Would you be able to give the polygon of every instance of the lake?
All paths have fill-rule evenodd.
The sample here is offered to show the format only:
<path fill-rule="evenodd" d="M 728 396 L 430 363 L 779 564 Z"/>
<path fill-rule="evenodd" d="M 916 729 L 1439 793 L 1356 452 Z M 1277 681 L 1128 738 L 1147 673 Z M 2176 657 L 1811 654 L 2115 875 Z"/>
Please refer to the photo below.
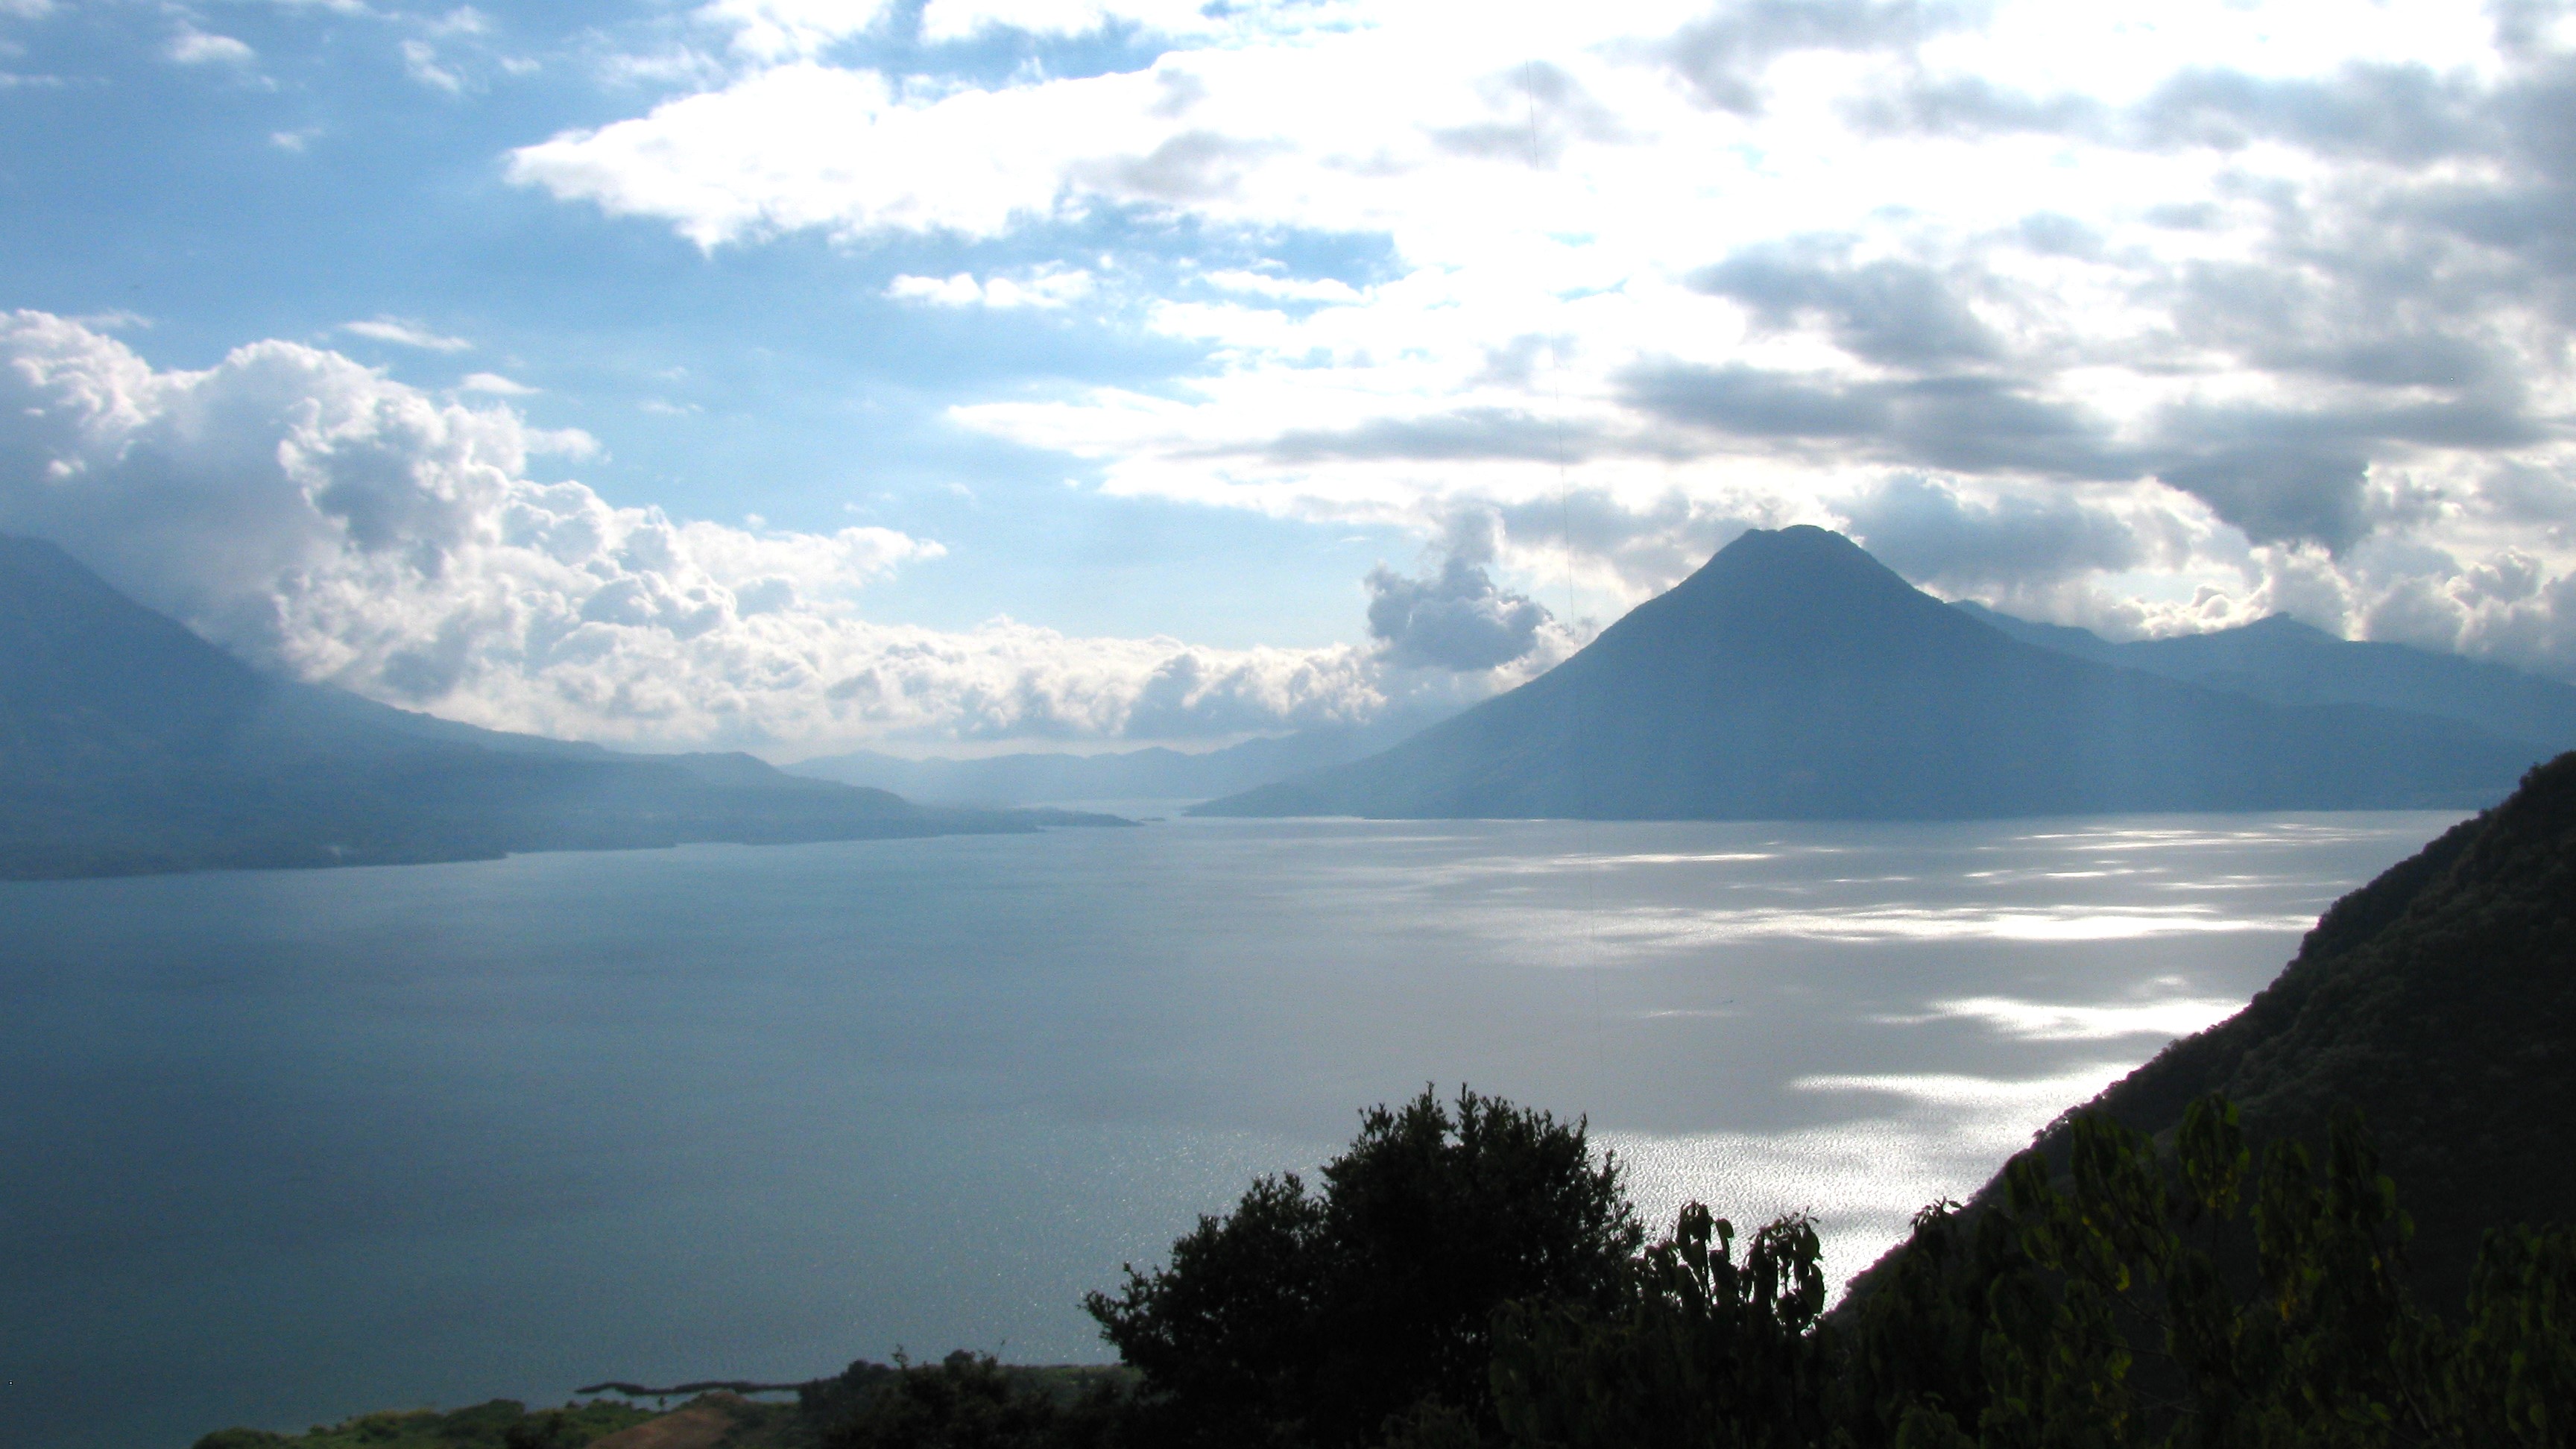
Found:
<path fill-rule="evenodd" d="M 1104 1356 L 1078 1301 L 1273 1170 L 1309 1170 L 1350 1138 L 1361 1106 L 1463 1082 L 1590 1122 L 1632 1166 L 1635 1195 L 1661 1225 L 1691 1196 L 1744 1223 L 1813 1210 L 1837 1280 L 1867 1264 L 1926 1200 L 1969 1192 L 2048 1119 L 2268 982 L 2324 904 L 2427 842 L 2457 816 L 2405 813 L 1887 824 L 1191 821 L 1013 837 L 534 856 L 477 864 L 0 885 L 1 1391 L 13 1446 L 181 1446 L 230 1423 L 290 1430 L 374 1408 L 562 1397 L 599 1378 L 812 1377 L 859 1358 L 976 1347 L 1028 1362 Z"/>

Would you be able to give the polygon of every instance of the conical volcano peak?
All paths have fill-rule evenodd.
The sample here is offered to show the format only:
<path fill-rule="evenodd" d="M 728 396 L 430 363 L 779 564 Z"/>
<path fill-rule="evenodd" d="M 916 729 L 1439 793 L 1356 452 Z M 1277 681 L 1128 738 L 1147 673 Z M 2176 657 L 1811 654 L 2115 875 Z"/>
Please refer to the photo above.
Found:
<path fill-rule="evenodd" d="M 1741 546 L 1756 550 L 1769 550 L 1774 556 L 1825 558 L 1832 557 L 1867 558 L 1866 552 L 1849 537 L 1837 531 L 1810 524 L 1796 524 L 1774 530 L 1750 529 L 1721 552 L 1721 556 Z"/>
<path fill-rule="evenodd" d="M 1742 533 L 1680 585 L 1640 605 L 1557 668 L 1378 755 L 1200 807 L 1198 813 L 1453 818 L 1943 818 L 2177 810 L 2435 807 L 2493 797 L 2532 762 L 2531 750 L 2446 720 L 2345 706 L 2297 710 L 2090 661 L 2023 642 L 1919 591 L 1839 532 L 1804 526 Z"/>
<path fill-rule="evenodd" d="M 1812 525 L 1795 525 L 1777 530 L 1753 529 L 1745 532 L 1716 552 L 1681 588 L 1726 580 L 1770 586 L 1788 590 L 1819 587 L 1847 588 L 1863 580 L 1911 591 L 1912 587 L 1842 533 Z"/>
<path fill-rule="evenodd" d="M 1602 642 L 1634 647 L 1646 641 L 1626 639 L 1635 624 L 1647 633 L 1673 628 L 1721 631 L 1762 649 L 1797 649 L 1824 637 L 1855 643 L 1911 638 L 1902 648 L 1919 648 L 1919 636 L 1972 637 L 1989 633 L 1923 594 L 1839 532 L 1801 524 L 1778 530 L 1751 530 L 1734 539 L 1682 583 L 1605 632 Z"/>

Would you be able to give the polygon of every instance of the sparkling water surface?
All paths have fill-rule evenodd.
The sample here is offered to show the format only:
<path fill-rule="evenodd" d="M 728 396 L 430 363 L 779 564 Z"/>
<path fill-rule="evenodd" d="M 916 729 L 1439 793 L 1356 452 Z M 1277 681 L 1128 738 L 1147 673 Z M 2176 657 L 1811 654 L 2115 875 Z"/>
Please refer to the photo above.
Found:
<path fill-rule="evenodd" d="M 1591 1121 L 1658 1224 L 1693 1196 L 1746 1223 L 1800 1208 L 1817 1214 L 1837 1279 L 1867 1264 L 1926 1200 L 1969 1192 L 2041 1124 L 2269 981 L 2325 903 L 2426 843 L 2456 815 L 2375 813 L 1937 824 L 1192 821 L 1014 837 L 534 856 L 480 864 L 0 885 L 0 1389 L 13 1446 L 183 1446 L 230 1423 L 290 1429 L 368 1409 L 513 1397 L 548 1403 L 595 1379 L 806 1378 L 860 1357 L 977 1346 L 1023 1362 L 1104 1357 L 1078 1302 L 1269 1171 L 1311 1168 L 1349 1139 L 1360 1106 L 1462 1082 Z"/>

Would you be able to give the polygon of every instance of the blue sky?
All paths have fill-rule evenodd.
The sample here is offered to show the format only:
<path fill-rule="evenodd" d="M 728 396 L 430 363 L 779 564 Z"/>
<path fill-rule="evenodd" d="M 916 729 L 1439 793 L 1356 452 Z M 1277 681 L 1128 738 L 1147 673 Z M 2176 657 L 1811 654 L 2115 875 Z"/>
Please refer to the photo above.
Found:
<path fill-rule="evenodd" d="M 2330 627 L 2576 675 L 2576 457 L 2567 447 L 2572 61 L 2553 5 L 2182 3 L 2128 8 L 1882 0 L 1659 0 L 1603 9 L 1316 0 L 783 0 L 415 8 L 366 0 L 0 1 L 0 399 L 0 527 L 52 536 L 128 589 L 261 663 L 463 719 L 650 745 L 732 744 L 772 753 L 1210 742 L 1508 688 L 1750 526 L 1835 525 L 1933 590 L 2124 635 L 2222 627 L 2283 608 Z"/>
<path fill-rule="evenodd" d="M 998 611 L 1085 633 L 1187 632 L 1206 644 L 1322 644 L 1350 633 L 1370 562 L 1416 547 L 1395 530 L 1298 526 L 1154 500 L 1084 503 L 1063 485 L 1097 470 L 946 424 L 947 404 L 1078 379 L 1148 387 L 1200 365 L 1208 349 L 1143 335 L 1104 316 L 1021 318 L 903 306 L 883 294 L 896 274 L 1017 266 L 1112 245 L 1173 270 L 1276 253 L 1328 274 L 1364 276 L 1385 254 L 1378 238 L 1269 236 L 1259 248 L 1173 226 L 1069 225 L 973 245 L 942 237 L 893 237 L 852 245 L 805 235 L 710 255 L 664 226 L 561 205 L 504 179 L 507 151 L 572 127 L 607 123 L 683 87 L 605 74 L 618 56 L 700 38 L 681 9 L 599 6 L 480 7 L 469 31 L 441 12 L 233 4 L 187 13 L 117 5 L 62 8 L 14 27 L 13 72 L 61 80 L 11 88 L 3 103 L 11 205 L 0 221 L 15 304 L 78 317 L 134 313 L 151 326 L 119 329 L 160 367 L 205 367 L 254 338 L 309 339 L 431 389 L 494 373 L 532 389 L 508 400 L 534 424 L 587 430 L 603 447 L 574 470 L 621 502 L 810 531 L 863 522 L 978 543 L 883 584 L 883 606 L 922 622 L 964 628 Z M 940 67 L 1002 78 L 1034 52 L 1075 68 L 1151 59 L 1143 45 L 995 43 L 950 47 Z M 382 317 L 470 346 L 440 351 L 352 333 L 343 324 Z M 172 63 L 173 38 L 192 31 L 239 40 L 252 58 Z M 403 45 L 428 45 L 456 87 L 421 80 Z"/>

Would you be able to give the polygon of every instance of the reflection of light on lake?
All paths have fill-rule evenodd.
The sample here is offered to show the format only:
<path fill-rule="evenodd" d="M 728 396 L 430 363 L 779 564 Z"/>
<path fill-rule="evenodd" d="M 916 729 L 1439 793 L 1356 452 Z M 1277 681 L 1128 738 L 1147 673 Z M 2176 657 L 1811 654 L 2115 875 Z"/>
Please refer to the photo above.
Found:
<path fill-rule="evenodd" d="M 1735 1223 L 1740 1238 L 1787 1212 L 1807 1212 L 1815 1216 L 1833 1293 L 1902 1234 L 1915 1210 L 1938 1199 L 1966 1197 L 2068 1105 L 2090 1099 L 2129 1070 L 2131 1063 L 2102 1061 L 2038 1079 L 2002 1080 L 1955 1074 L 1821 1075 L 1798 1079 L 1793 1089 L 1815 1094 L 1858 1094 L 1894 1100 L 1895 1111 L 1768 1135 L 1730 1132 L 1682 1136 L 1597 1133 L 1627 1166 L 1629 1191 L 1652 1230 L 1667 1231 L 1683 1203 L 1698 1199 Z"/>
<path fill-rule="evenodd" d="M 1609 938 L 1640 943 L 1703 942 L 1771 938 L 1795 938 L 1837 941 L 1976 939 L 2045 942 L 2107 941 L 2178 935 L 2299 930 L 2312 920 L 2306 915 L 2235 915 L 2200 906 L 2129 906 L 2113 909 L 2073 905 L 2058 907 L 1891 907 L 1812 911 L 1765 908 L 1703 910 L 1669 907 L 1638 907 L 1607 913 L 1597 930 Z"/>
<path fill-rule="evenodd" d="M 2325 818 L 2175 817 L 1974 823 L 1173 821 L 1149 830 L 531 856 L 448 866 L 0 884 L 0 1095 L 41 1174 L 0 1175 L 0 1213 L 30 1250 L 10 1370 L 60 1412 L 30 1442 L 181 1443 L 233 1417 L 241 1384 L 286 1385 L 317 1363 L 363 1407 L 471 1392 L 540 1400 L 601 1371 L 698 1376 L 713 1342 L 757 1374 L 827 1373 L 857 1353 L 999 1345 L 1034 1360 L 1104 1356 L 1080 1296 L 1147 1262 L 1262 1173 L 1314 1169 L 1348 1144 L 1361 1106 L 1462 1083 L 1595 1124 L 1654 1227 L 1698 1197 L 1748 1232 L 1786 1211 L 1814 1210 L 1837 1282 L 1867 1266 L 1926 1201 L 1971 1193 L 2044 1122 L 2271 979 L 2321 905 L 2450 826 L 2456 814 Z"/>
<path fill-rule="evenodd" d="M 2053 845 L 2069 841 L 2079 848 L 2105 850 L 2150 850 L 2218 846 L 2308 846 L 2363 838 L 2363 831 L 2311 822 L 2285 821 L 2242 830 L 2146 829 L 2108 829 L 2037 833 L 2014 837 L 2011 844 L 2042 843 Z"/>
<path fill-rule="evenodd" d="M 2082 1041 L 2148 1035 L 2172 1038 L 2191 1034 L 2225 1019 L 2244 1004 L 2232 998 L 2187 997 L 2111 1005 L 2075 1005 L 2030 1001 L 2006 997 L 1977 997 L 1931 1003 L 1928 1015 L 1880 1017 L 1892 1024 L 1913 1024 L 1942 1019 L 1964 1019 L 1984 1022 L 2007 1036 L 2032 1041 Z"/>
<path fill-rule="evenodd" d="M 1455 880 L 1497 875 L 1550 875 L 1578 871 L 1611 871 L 1638 865 L 1741 864 L 1767 862 L 1782 859 L 1783 851 L 1617 853 L 1565 853 L 1515 857 L 1488 856 L 1467 859 L 1428 869 L 1440 877 Z M 1803 855 L 1842 853 L 1828 848 L 1806 848 L 1789 853 Z M 1426 873 L 1423 867 L 1408 867 L 1412 873 Z"/>

